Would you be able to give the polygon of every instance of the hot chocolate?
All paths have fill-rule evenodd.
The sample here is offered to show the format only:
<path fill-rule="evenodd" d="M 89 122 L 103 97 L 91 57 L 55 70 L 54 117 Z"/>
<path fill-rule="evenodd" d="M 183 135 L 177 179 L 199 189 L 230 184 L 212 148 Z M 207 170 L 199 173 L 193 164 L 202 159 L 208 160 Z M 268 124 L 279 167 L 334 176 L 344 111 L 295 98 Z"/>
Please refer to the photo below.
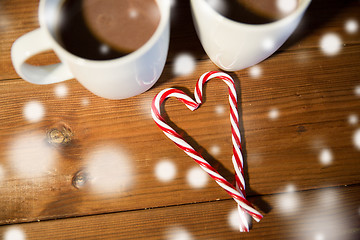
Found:
<path fill-rule="evenodd" d="M 99 60 L 105 60 L 117 58 L 128 54 L 136 50 L 145 44 L 154 33 L 160 21 L 160 12 L 155 0 L 65 0 L 61 8 L 59 22 L 57 25 L 57 37 L 61 45 L 67 50 L 73 54 L 86 59 Z"/>
<path fill-rule="evenodd" d="M 250 24 L 263 24 L 272 22 L 280 19 L 290 14 L 297 8 L 298 4 L 298 0 L 236 0 L 206 0 L 209 4 L 215 10 L 224 16 L 232 20 L 239 22 Z"/>

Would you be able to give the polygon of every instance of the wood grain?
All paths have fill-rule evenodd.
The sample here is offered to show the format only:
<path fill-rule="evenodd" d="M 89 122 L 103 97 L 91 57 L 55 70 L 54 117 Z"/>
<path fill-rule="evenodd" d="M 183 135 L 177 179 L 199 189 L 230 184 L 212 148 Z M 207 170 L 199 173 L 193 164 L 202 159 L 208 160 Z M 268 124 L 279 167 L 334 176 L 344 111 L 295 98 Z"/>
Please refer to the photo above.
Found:
<path fill-rule="evenodd" d="M 93 213 L 125 210 L 228 198 L 215 183 L 209 182 L 206 188 L 195 191 L 189 187 L 186 181 L 186 172 L 196 164 L 180 151 L 157 128 L 150 117 L 150 100 L 160 89 L 170 86 L 182 86 L 192 91 L 196 76 L 190 76 L 188 82 L 181 78 L 174 78 L 170 81 L 162 83 L 143 95 L 122 101 L 111 101 L 92 96 L 75 81 L 65 83 L 70 92 L 66 99 L 58 98 L 54 95 L 54 86 L 37 86 L 28 84 L 21 80 L 4 81 L 1 90 L 3 108 L 1 109 L 2 137 L 1 154 L 4 166 L 9 172 L 13 172 L 6 156 L 9 145 L 28 131 L 37 132 L 46 138 L 46 132 L 62 121 L 74 130 L 74 138 L 71 144 L 55 150 L 59 156 L 56 166 L 48 176 L 54 178 L 50 183 L 43 182 L 31 192 L 18 191 L 19 196 L 44 192 L 44 203 L 38 204 L 37 199 L 29 198 L 30 208 L 22 213 L 31 220 L 37 217 L 50 218 L 59 215 Z M 356 86 L 353 82 L 354 68 L 350 64 L 341 72 L 333 70 L 331 66 L 335 61 L 324 64 L 324 57 L 312 55 L 314 67 L 323 64 L 328 68 L 318 73 L 308 65 L 308 70 L 290 74 L 286 71 L 280 72 L 273 68 L 286 59 L 291 65 L 295 63 L 292 53 L 284 53 L 281 58 L 275 58 L 261 64 L 265 75 L 259 79 L 253 80 L 243 72 L 233 75 L 240 85 L 242 130 L 246 154 L 249 194 L 264 194 L 280 192 L 290 183 L 295 184 L 299 190 L 358 183 L 359 177 L 359 152 L 353 145 L 352 139 L 355 129 L 347 121 L 350 114 L 359 114 L 360 104 L 353 92 Z M 165 107 L 167 115 L 178 129 L 182 129 L 187 138 L 211 160 L 227 178 L 232 179 L 230 129 L 228 118 L 226 86 L 215 81 L 208 83 L 206 91 L 206 104 L 195 113 L 188 112 L 183 105 L 174 100 L 169 100 Z M 72 176 L 86 165 L 87 153 L 104 142 L 128 151 L 134 164 L 136 185 L 129 196 L 123 196 L 117 201 L 88 196 L 86 191 L 81 193 L 71 185 Z M 179 170 L 175 181 L 165 185 L 157 180 L 154 171 L 157 162 L 163 159 L 168 159 L 174 162 Z M 41 102 L 46 110 L 46 114 L 43 120 L 34 124 L 28 124 L 22 113 L 25 104 L 32 100 Z M 330 166 L 322 165 L 319 158 L 322 149 L 331 149 L 334 159 Z M 47 208 L 60 200 L 69 205 L 67 210 L 53 208 L 49 214 Z M 206 71 L 212 63 L 208 61 L 200 61 L 197 66 L 199 72 Z M 268 119 L 269 110 L 276 108 L 279 112 L 279 118 L 275 120 Z M 17 219 L 13 209 L 3 212 L 3 219 Z M 216 144 L 221 148 L 221 154 L 214 156 L 208 151 Z M 15 180 L 3 186 L 5 193 L 20 183 Z M 59 186 L 58 192 L 53 195 L 46 194 L 53 185 Z M 11 201 L 13 194 L 4 194 L 1 198 L 3 203 Z M 345 50 L 337 58 L 346 61 L 349 57 Z M 220 106 L 226 109 L 223 114 L 217 115 L 215 109 Z M 75 212 L 73 202 L 82 201 L 81 206 Z M 81 105 L 83 99 L 88 99 L 89 105 L 85 107 Z M 179 196 L 174 196 L 173 191 L 178 192 Z M 22 176 L 13 176 L 16 180 Z M 325 79 L 331 76 L 331 81 Z"/>
<path fill-rule="evenodd" d="M 352 196 L 360 194 L 360 186 L 351 186 L 320 189 L 315 191 L 293 192 L 265 196 L 262 200 L 258 197 L 249 198 L 252 202 L 266 201 L 271 209 L 260 223 L 254 223 L 250 233 L 239 233 L 232 220 L 236 212 L 236 208 L 232 200 L 228 200 L 150 209 L 145 209 L 133 211 L 75 218 L 36 222 L 14 226 L 7 226 L 0 228 L 0 236 L 16 231 L 21 232 L 29 239 L 46 239 L 50 236 L 55 239 L 183 239 L 296 239 L 358 239 L 360 234 L 358 208 L 360 203 L 359 199 Z"/>
<path fill-rule="evenodd" d="M 38 1 L 8 0 L 0 2 L 0 147 L 0 225 L 38 221 L 42 222 L 20 225 L 31 239 L 42 239 L 44 228 L 56 238 L 91 238 L 126 238 L 130 236 L 153 238 L 162 238 L 168 226 L 180 224 L 190 231 L 196 239 L 237 238 L 238 234 L 230 230 L 224 217 L 234 205 L 230 197 L 209 178 L 204 186 L 195 189 L 188 181 L 190 170 L 199 166 L 164 136 L 154 123 L 150 114 L 150 104 L 153 97 L 161 90 L 168 87 L 177 87 L 192 95 L 197 78 L 204 72 L 218 69 L 207 57 L 197 37 L 193 25 L 188 1 L 178 1 L 173 9 L 170 50 L 163 74 L 154 87 L 145 93 L 128 99 L 117 101 L 102 99 L 89 92 L 74 79 L 63 83 L 44 86 L 30 84 L 19 78 L 11 65 L 10 50 L 13 40 L 38 27 L 37 12 Z M 359 31 L 352 33 L 346 32 L 345 25 L 349 19 L 360 21 L 359 15 L 360 5 L 358 1 L 326 1 L 314 0 L 297 30 L 278 52 L 256 66 L 259 74 L 253 74 L 254 68 L 229 73 L 235 80 L 238 89 L 240 124 L 244 152 L 248 194 L 258 209 L 266 214 L 261 224 L 254 224 L 253 232 L 247 238 L 270 238 L 313 239 L 318 225 L 308 225 L 305 214 L 320 208 L 319 222 L 327 216 L 323 207 L 316 203 L 325 189 L 336 192 L 342 204 L 332 213 L 342 219 L 350 215 L 349 226 L 331 237 L 351 239 L 359 232 L 358 211 L 360 172 L 360 151 L 354 136 L 359 129 L 360 103 L 359 99 L 360 39 Z M 229 180 L 233 181 L 231 138 L 226 85 L 215 79 L 206 84 L 205 103 L 195 112 L 189 112 L 183 104 L 173 99 L 167 100 L 164 108 L 166 119 Z M 278 196 L 294 188 L 305 202 L 299 209 L 300 217 L 293 215 L 285 216 L 280 213 Z M 193 73 L 182 76 L 174 73 L 176 58 L 183 53 L 189 53 L 197 61 Z M 330 32 L 340 38 L 339 52 L 332 56 L 324 54 L 320 42 Z M 170 161 L 176 169 L 174 177 L 163 183 L 155 171 L 161 161 Z M 42 65 L 59 61 L 51 50 L 29 60 L 31 64 Z M 69 144 L 55 144 L 59 139 L 49 140 L 48 133 L 54 129 L 64 132 L 66 128 L 70 131 Z M 109 171 L 100 182 L 86 178 L 86 174 L 97 167 Z M 79 172 L 85 174 L 85 183 L 78 188 L 73 185 L 74 178 Z M 106 222 L 109 217 L 109 225 L 97 226 L 98 222 Z M 207 224 L 195 225 L 199 218 Z M 340 214 L 343 206 L 347 210 L 345 215 Z M 122 219 L 129 219 L 127 223 L 118 224 Z M 299 226 L 305 231 L 292 231 Z M 335 226 L 339 222 L 334 220 L 330 225 Z M 272 212 L 268 206 L 277 206 Z M 72 230 L 63 233 L 64 228 Z"/>

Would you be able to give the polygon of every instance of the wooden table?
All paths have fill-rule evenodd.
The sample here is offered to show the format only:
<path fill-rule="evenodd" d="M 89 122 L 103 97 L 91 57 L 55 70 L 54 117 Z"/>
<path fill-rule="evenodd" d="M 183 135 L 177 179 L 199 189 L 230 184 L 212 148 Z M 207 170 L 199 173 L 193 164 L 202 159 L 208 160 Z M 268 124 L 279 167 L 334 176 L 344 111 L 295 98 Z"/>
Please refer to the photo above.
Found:
<path fill-rule="evenodd" d="M 37 0 L 2 0 L 0 4 L 0 192 L 0 238 L 5 239 L 251 239 L 360 239 L 360 77 L 360 35 L 358 27 L 360 19 L 360 2 L 347 0 L 313 1 L 300 26 L 284 46 L 268 59 L 251 68 L 229 73 L 237 83 L 248 199 L 265 216 L 261 222 L 253 224 L 250 233 L 239 233 L 236 224 L 236 203 L 211 178 L 201 173 L 199 166 L 171 142 L 154 123 L 150 114 L 150 104 L 153 97 L 161 90 L 168 87 L 178 87 L 191 94 L 199 76 L 206 71 L 218 69 L 209 59 L 203 50 L 194 30 L 188 1 L 178 1 L 173 9 L 170 50 L 163 74 L 156 85 L 144 94 L 124 100 L 106 100 L 94 95 L 82 87 L 75 79 L 62 83 L 43 86 L 30 84 L 21 79 L 14 70 L 10 58 L 10 48 L 15 39 L 38 27 Z M 231 159 L 232 154 L 227 87 L 220 81 L 212 80 L 206 86 L 206 103 L 195 112 L 191 112 L 181 103 L 173 99 L 166 101 L 165 112 L 173 127 L 182 133 L 189 142 L 230 181 L 235 180 Z M 29 60 L 33 64 L 50 64 L 58 61 L 53 52 L 46 52 Z M 182 72 L 176 70 L 179 58 L 185 54 L 195 61 L 194 69 L 180 64 Z"/>

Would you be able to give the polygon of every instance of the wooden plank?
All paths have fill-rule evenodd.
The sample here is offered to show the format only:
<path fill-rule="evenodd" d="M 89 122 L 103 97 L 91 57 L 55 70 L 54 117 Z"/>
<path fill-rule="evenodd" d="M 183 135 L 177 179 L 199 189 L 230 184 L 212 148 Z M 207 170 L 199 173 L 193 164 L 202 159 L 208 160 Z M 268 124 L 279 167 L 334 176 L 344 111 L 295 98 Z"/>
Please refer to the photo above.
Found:
<path fill-rule="evenodd" d="M 0 120 L 1 128 L 0 160 L 5 176 L 1 183 L 1 223 L 16 222 L 100 213 L 225 199 L 230 197 L 210 180 L 203 188 L 193 189 L 187 181 L 187 174 L 196 164 L 167 139 L 155 125 L 150 116 L 150 101 L 157 92 L 166 87 L 179 86 L 192 92 L 197 76 L 213 67 L 210 61 L 199 61 L 195 72 L 188 76 L 180 77 L 172 76 L 171 67 L 167 66 L 160 82 L 151 90 L 139 96 L 121 101 L 112 101 L 95 97 L 74 80 L 61 84 L 46 86 L 36 86 L 20 80 L 3 81 L 0 88 L 1 100 Z M 289 181 L 299 189 L 309 189 L 358 183 L 360 171 L 358 161 L 360 154 L 353 142 L 353 136 L 358 126 L 347 123 L 351 114 L 360 115 L 360 104 L 354 91 L 357 85 L 355 80 L 359 59 L 359 46 L 352 46 L 344 49 L 336 58 L 328 58 L 317 52 L 311 52 L 311 61 L 299 62 L 292 52 L 283 53 L 281 58 L 274 58 L 259 65 L 264 73 L 258 78 L 253 78 L 247 70 L 232 74 L 239 85 L 241 125 L 246 157 L 249 195 L 283 192 Z M 226 84 L 218 84 L 215 80 L 208 83 L 206 89 L 206 102 L 197 112 L 192 113 L 174 99 L 166 103 L 166 113 L 175 126 L 183 132 L 187 137 L 228 179 L 232 180 L 230 125 L 228 121 L 227 93 Z M 130 165 L 134 184 L 115 194 L 105 195 L 94 193 L 89 188 L 77 189 L 72 185 L 72 179 L 78 171 L 88 168 L 94 153 L 108 147 L 113 148 L 116 157 L 126 151 L 125 166 Z M 75 135 L 69 145 L 58 147 L 41 145 L 32 152 L 23 145 L 33 141 L 46 141 L 46 133 L 53 128 L 62 129 L 61 124 L 69 126 Z M 35 176 L 26 173 L 26 169 L 17 166 L 19 159 L 30 159 L 36 163 L 36 151 L 45 151 L 53 160 L 44 171 L 34 169 Z M 164 160 L 172 162 L 177 170 L 175 178 L 167 183 L 160 182 L 155 173 L 156 164 Z M 31 122 L 24 112 L 31 100 L 40 103 L 44 108 L 44 117 L 36 122 Z M 328 164 L 323 164 L 319 157 L 323 150 L 329 151 L 332 158 Z M 67 88 L 68 94 L 64 97 L 58 97 L 55 92 L 58 86 Z M 279 110 L 279 118 L 271 119 L 267 116 L 273 108 Z M 293 71 L 284 67 L 281 72 L 276 66 L 285 63 L 299 70 Z M 335 70 L 340 61 L 342 71 Z M 35 159 L 29 158 L 29 152 L 33 154 Z M 40 158 L 39 165 L 44 164 Z"/>
<path fill-rule="evenodd" d="M 322 37 L 328 33 L 334 33 L 338 35 L 342 43 L 346 46 L 360 43 L 359 31 L 352 34 L 346 32 L 345 25 L 347 20 L 358 19 L 359 2 L 350 0 L 342 1 L 333 0 L 328 2 L 325 6 L 321 0 L 313 0 L 308 11 L 304 17 L 302 23 L 293 35 L 278 52 L 278 54 L 284 51 L 297 51 L 309 48 L 318 49 Z M 19 37 L 26 33 L 39 27 L 37 16 L 38 1 L 34 0 L 30 1 L 18 0 L 12 1 L 3 1 L 0 6 L 0 20 L 1 24 L 0 33 L 1 37 L 0 42 L 0 79 L 13 79 L 18 77 L 12 66 L 10 56 L 10 51 L 12 43 Z M 188 1 L 178 1 L 172 11 L 171 39 L 168 57 L 168 64 L 173 63 L 178 55 L 182 53 L 189 53 L 197 59 L 208 59 L 199 41 L 192 21 L 190 7 Z M 33 59 L 32 63 L 43 65 L 58 62 L 57 57 L 51 52 L 46 52 Z"/>
<path fill-rule="evenodd" d="M 360 235 L 359 208 L 360 201 L 359 197 L 360 191 L 360 186 L 351 186 L 347 187 L 338 187 L 299 192 L 290 190 L 290 192 L 260 197 L 250 197 L 251 201 L 267 209 L 262 221 L 258 223 L 254 222 L 250 233 L 238 233 L 236 222 L 237 214 L 234 201 L 228 200 L 193 204 L 152 209 L 147 209 L 102 215 L 28 223 L 10 226 L 3 226 L 0 230 L 0 236 L 22 235 L 28 239 L 46 239 L 50 237 L 54 239 L 241 239 L 357 239 Z"/>
<path fill-rule="evenodd" d="M 166 87 L 181 87 L 191 94 L 197 78 L 204 72 L 217 69 L 206 57 L 198 41 L 191 21 L 188 1 L 181 1 L 175 11 L 169 57 L 161 79 L 151 90 L 137 97 L 119 101 L 112 101 L 98 98 L 90 93 L 74 80 L 50 86 L 40 86 L 29 84 L 18 78 L 12 67 L 10 59 L 10 46 L 16 38 L 37 27 L 37 1 L 18 1 L 1 1 L 0 78 L 0 146 L 0 210 L 0 224 L 96 214 L 227 199 L 228 195 L 209 179 L 203 187 L 195 188 L 188 183 L 187 176 L 196 164 L 172 144 L 153 123 L 150 114 L 150 103 L 155 94 Z M 314 1 L 305 18 L 305 23 L 281 51 L 257 66 L 261 74 L 253 76 L 253 68 L 231 73 L 238 85 L 240 102 L 239 107 L 248 181 L 248 195 L 269 194 L 285 192 L 288 184 L 293 184 L 297 189 L 302 190 L 359 183 L 360 164 L 360 152 L 354 141 L 354 135 L 359 127 L 358 122 L 349 123 L 349 118 L 360 114 L 359 95 L 356 90 L 359 85 L 358 71 L 360 60 L 359 32 L 350 35 L 343 29 L 347 19 L 358 18 L 359 3 L 355 1 L 330 1 L 325 5 L 319 1 Z M 166 105 L 166 114 L 173 123 L 228 179 L 232 180 L 230 126 L 228 121 L 227 90 L 225 84 L 221 86 L 213 81 L 208 83 L 206 89 L 206 103 L 195 113 L 188 112 L 182 104 L 170 99 Z M 197 61 L 194 72 L 186 76 L 177 76 L 173 71 L 175 56 L 185 51 L 189 52 Z M 103 180 L 99 182 L 89 179 L 83 188 L 78 189 L 73 186 L 73 178 L 79 172 L 103 166 L 110 174 L 100 176 Z M 318 43 L 323 35 L 332 32 L 338 33 L 343 44 L 336 56 L 328 56 L 322 52 Z M 47 145 L 47 133 L 53 129 L 63 130 L 70 127 L 73 135 L 69 145 Z M 176 167 L 176 175 L 168 182 L 161 182 L 156 172 L 157 163 L 167 160 Z M 31 60 L 35 64 L 45 64 L 57 61 L 53 53 L 48 52 Z M 323 163 L 320 157 L 322 153 L 328 154 Z M 122 179 L 123 169 L 130 175 Z M 276 118 L 268 118 L 271 112 Z"/>
<path fill-rule="evenodd" d="M 325 7 L 323 1 L 319 0 L 312 0 L 312 1 L 297 29 L 284 45 L 281 49 L 286 50 L 297 50 L 305 48 L 318 48 L 322 37 L 330 33 L 335 34 L 339 37 L 343 44 L 358 44 L 360 39 L 358 30 L 352 33 L 346 30 L 346 25 L 349 20 L 354 20 L 358 23 L 359 17 L 358 8 L 360 7 L 360 3 L 357 1 L 348 0 L 340 1 L 327 1 Z"/>

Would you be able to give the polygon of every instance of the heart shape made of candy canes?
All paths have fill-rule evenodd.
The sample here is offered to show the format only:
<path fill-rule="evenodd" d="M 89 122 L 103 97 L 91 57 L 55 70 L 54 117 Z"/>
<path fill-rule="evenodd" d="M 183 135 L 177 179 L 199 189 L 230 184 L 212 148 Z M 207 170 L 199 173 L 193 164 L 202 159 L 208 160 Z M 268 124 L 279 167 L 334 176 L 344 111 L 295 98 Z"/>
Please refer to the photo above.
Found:
<path fill-rule="evenodd" d="M 239 227 L 241 232 L 248 232 L 249 230 L 248 213 L 255 221 L 260 221 L 263 217 L 252 205 L 249 201 L 246 200 L 245 187 L 245 182 L 243 168 L 243 162 L 240 131 L 238 126 L 239 124 L 239 118 L 237 108 L 237 96 L 234 81 L 229 75 L 221 72 L 211 71 L 202 75 L 197 82 L 194 93 L 196 102 L 182 91 L 174 88 L 168 88 L 163 90 L 156 95 L 152 101 L 151 112 L 153 118 L 155 122 L 168 138 L 169 138 L 181 149 L 189 156 L 195 160 L 205 172 L 206 172 L 237 202 L 240 219 Z M 230 116 L 233 150 L 232 161 L 235 171 L 235 187 L 222 176 L 190 145 L 185 141 L 183 137 L 167 124 L 165 120 L 161 115 L 160 110 L 161 105 L 167 98 L 174 97 L 178 99 L 182 102 L 192 111 L 196 110 L 202 103 L 203 89 L 204 84 L 209 80 L 215 78 L 223 80 L 228 86 L 229 90 Z"/>

